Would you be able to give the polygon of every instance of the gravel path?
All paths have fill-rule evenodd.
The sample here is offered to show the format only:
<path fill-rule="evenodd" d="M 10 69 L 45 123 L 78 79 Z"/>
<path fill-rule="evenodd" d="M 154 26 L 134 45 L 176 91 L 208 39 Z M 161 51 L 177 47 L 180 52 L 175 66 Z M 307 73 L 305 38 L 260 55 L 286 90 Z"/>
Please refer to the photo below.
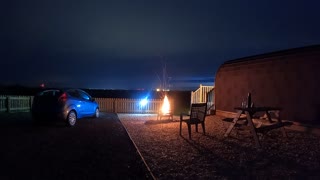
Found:
<path fill-rule="evenodd" d="M 313 179 L 320 179 L 320 136 L 313 135 L 287 129 L 288 139 L 282 138 L 281 130 L 277 129 L 264 134 L 260 134 L 262 149 L 256 149 L 254 142 L 249 130 L 244 126 L 232 131 L 230 136 L 226 139 L 223 135 L 229 124 L 228 122 L 222 121 L 222 117 L 216 116 L 208 116 L 206 119 L 206 127 L 207 135 L 203 136 L 201 127 L 198 133 L 194 132 L 194 126 L 192 130 L 192 140 L 188 139 L 186 124 L 183 124 L 182 138 L 179 134 L 179 117 L 174 117 L 175 121 L 163 120 L 156 120 L 156 115 L 146 115 L 118 114 L 119 119 L 126 128 L 153 173 L 157 179 L 231 179 L 236 178 L 245 179 L 249 178 L 258 179 L 298 179 L 302 178 Z"/>

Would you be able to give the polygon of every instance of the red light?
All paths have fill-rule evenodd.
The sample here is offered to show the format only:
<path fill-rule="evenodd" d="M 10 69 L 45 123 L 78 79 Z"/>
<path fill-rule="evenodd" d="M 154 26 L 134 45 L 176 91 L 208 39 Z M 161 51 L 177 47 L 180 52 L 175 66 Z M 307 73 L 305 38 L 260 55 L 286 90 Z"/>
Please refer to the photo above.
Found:
<path fill-rule="evenodd" d="M 67 97 L 67 95 L 68 94 L 64 93 L 59 97 L 59 101 L 66 101 Z"/>

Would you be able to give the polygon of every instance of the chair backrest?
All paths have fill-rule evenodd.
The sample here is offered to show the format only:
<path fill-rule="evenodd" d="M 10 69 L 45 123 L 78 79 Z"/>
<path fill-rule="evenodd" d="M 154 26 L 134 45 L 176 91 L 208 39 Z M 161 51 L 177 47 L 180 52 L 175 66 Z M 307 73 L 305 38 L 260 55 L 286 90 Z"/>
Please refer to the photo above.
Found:
<path fill-rule="evenodd" d="M 207 108 L 207 103 L 193 103 L 195 104 L 191 104 L 190 114 L 190 118 L 195 119 L 199 119 L 200 121 L 204 121 L 206 116 Z"/>

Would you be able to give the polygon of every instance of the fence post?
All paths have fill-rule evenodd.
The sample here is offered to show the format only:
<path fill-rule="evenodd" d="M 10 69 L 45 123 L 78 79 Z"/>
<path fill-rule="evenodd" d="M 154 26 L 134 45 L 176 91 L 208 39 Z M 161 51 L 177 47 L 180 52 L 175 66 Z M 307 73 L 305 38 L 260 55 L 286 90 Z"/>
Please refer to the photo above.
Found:
<path fill-rule="evenodd" d="M 6 101 L 7 112 L 10 112 L 10 108 L 11 102 L 10 104 L 11 99 L 10 101 L 10 96 L 7 96 Z"/>
<path fill-rule="evenodd" d="M 116 99 L 114 99 L 113 104 L 113 112 L 116 113 L 117 112 L 116 109 Z"/>
<path fill-rule="evenodd" d="M 114 114 L 115 110 L 115 99 L 113 99 L 112 106 L 112 111 Z"/>
<path fill-rule="evenodd" d="M 203 88 L 201 83 L 200 86 L 200 102 L 203 102 Z"/>
<path fill-rule="evenodd" d="M 33 101 L 32 103 L 33 99 L 31 95 L 29 98 L 29 109 L 31 112 L 32 106 L 32 105 Z"/>

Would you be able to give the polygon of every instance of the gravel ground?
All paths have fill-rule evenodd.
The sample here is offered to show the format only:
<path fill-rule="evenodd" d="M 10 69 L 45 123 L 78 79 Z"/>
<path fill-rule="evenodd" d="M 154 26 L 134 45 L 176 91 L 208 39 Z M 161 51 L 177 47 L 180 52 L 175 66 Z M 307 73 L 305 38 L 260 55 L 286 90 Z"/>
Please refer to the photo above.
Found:
<path fill-rule="evenodd" d="M 32 122 L 30 113 L 0 113 L 0 180 L 22 179 L 25 180 L 71 180 L 130 179 L 153 179 L 137 151 L 136 148 L 128 136 L 126 131 L 123 127 L 116 114 L 110 113 L 101 113 L 101 118 L 86 118 L 79 120 L 74 127 L 66 127 L 64 123 L 55 122 L 42 124 L 35 126 Z"/>
<path fill-rule="evenodd" d="M 129 133 L 154 175 L 158 179 L 249 179 L 298 179 L 302 178 L 313 179 L 320 179 L 320 137 L 316 135 L 308 134 L 302 132 L 286 129 L 288 138 L 283 138 L 280 130 L 276 129 L 263 134 L 259 134 L 262 147 L 261 149 L 255 148 L 254 140 L 250 133 L 249 129 L 245 126 L 237 128 L 231 132 L 230 136 L 226 138 L 223 135 L 230 122 L 222 121 L 222 117 L 216 116 L 207 116 L 206 121 L 206 127 L 207 135 L 203 136 L 201 127 L 197 134 L 192 126 L 192 140 L 188 139 L 187 127 L 183 123 L 182 132 L 182 136 L 179 135 L 179 117 L 175 116 L 174 121 L 166 120 L 156 120 L 156 115 L 117 114 L 119 118 Z"/>

